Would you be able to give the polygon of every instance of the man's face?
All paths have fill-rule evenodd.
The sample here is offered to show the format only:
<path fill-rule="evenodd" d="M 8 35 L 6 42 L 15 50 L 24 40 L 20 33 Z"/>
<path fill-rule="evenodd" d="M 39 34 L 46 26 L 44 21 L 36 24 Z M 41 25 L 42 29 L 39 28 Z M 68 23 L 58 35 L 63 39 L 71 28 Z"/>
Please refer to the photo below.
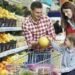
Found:
<path fill-rule="evenodd" d="M 37 21 L 38 19 L 39 21 L 42 14 L 42 8 L 35 8 L 35 9 L 31 11 L 33 19 Z"/>

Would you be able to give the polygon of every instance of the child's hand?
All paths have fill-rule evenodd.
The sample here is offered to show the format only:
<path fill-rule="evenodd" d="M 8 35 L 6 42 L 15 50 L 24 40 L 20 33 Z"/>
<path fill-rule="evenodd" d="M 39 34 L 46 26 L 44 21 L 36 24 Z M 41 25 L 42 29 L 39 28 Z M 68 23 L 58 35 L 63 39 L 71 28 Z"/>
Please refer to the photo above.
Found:
<path fill-rule="evenodd" d="M 60 71 L 60 69 L 56 68 L 54 68 L 52 72 L 56 73 L 58 75 L 58 74 Z"/>

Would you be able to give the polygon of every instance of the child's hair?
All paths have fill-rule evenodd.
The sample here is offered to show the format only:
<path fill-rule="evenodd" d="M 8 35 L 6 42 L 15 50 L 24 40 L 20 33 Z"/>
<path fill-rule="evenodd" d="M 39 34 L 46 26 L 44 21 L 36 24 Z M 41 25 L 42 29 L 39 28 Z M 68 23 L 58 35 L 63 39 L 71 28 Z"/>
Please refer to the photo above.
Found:
<path fill-rule="evenodd" d="M 72 34 L 67 35 L 67 37 L 71 43 L 72 41 L 75 47 L 75 33 L 70 33 Z"/>

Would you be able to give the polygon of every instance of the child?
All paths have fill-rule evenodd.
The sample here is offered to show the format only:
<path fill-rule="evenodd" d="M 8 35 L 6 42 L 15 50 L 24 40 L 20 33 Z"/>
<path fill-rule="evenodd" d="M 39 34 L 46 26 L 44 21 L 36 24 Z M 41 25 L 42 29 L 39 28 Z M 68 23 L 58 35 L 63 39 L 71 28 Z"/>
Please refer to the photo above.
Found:
<path fill-rule="evenodd" d="M 62 53 L 62 62 L 61 69 L 56 69 L 56 67 L 53 71 L 58 73 L 59 71 L 61 74 L 62 75 L 74 75 L 75 73 L 75 33 L 73 33 L 71 34 L 66 36 L 66 42 L 65 40 L 66 45 L 64 46 L 65 45 L 61 46 L 57 46 L 57 45 L 53 40 L 51 44 L 52 44 L 53 48 L 54 48 L 60 52 Z"/>

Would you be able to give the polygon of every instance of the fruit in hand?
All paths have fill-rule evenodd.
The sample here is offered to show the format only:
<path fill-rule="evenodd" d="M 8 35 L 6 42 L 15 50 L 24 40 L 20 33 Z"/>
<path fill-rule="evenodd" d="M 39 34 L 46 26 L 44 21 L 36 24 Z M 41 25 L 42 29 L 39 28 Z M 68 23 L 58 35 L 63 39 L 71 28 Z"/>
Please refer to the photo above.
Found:
<path fill-rule="evenodd" d="M 43 36 L 44 37 L 40 37 L 38 41 L 39 46 L 43 48 L 47 47 L 49 44 L 49 39 L 48 38 Z"/>

